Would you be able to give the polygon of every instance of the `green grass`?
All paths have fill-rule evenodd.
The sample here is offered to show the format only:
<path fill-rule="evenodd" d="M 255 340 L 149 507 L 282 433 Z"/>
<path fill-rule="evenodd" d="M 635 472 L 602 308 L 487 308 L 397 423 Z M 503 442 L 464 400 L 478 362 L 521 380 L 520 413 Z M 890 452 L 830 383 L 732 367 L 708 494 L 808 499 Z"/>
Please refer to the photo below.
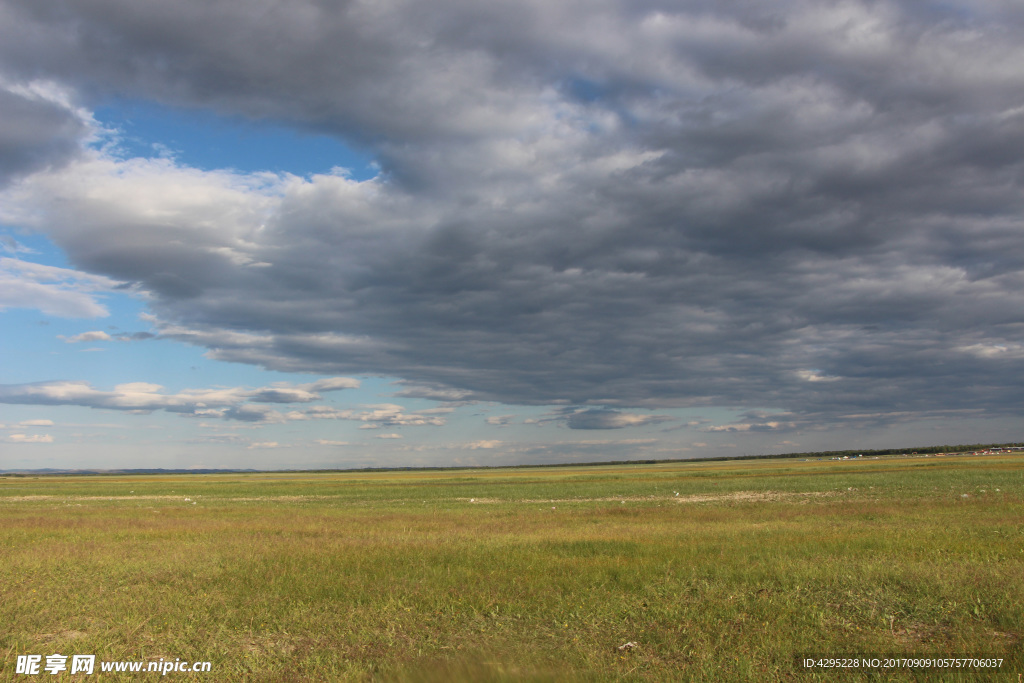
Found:
<path fill-rule="evenodd" d="M 359 473 L 0 478 L 0 680 L 33 678 L 13 674 L 17 654 L 97 654 L 97 660 L 180 658 L 213 662 L 210 674 L 169 673 L 173 680 L 313 681 L 336 680 L 440 681 L 445 680 L 853 680 L 872 677 L 850 672 L 804 673 L 793 664 L 796 654 L 1000 655 L 1008 659 L 1000 673 L 891 672 L 874 680 L 1013 680 L 1022 671 L 1021 634 L 1024 617 L 1024 455 L 799 462 L 790 460 L 539 469 Z"/>

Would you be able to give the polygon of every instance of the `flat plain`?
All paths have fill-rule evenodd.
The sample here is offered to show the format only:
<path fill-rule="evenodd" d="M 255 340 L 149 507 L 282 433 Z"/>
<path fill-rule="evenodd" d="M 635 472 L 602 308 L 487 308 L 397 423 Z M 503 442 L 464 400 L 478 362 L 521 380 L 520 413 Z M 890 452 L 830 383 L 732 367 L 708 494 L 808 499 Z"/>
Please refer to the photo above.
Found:
<path fill-rule="evenodd" d="M 793 459 L 508 469 L 132 476 L 0 476 L 0 680 L 31 680 L 13 673 L 18 654 L 95 654 L 98 660 L 211 661 L 212 673 L 169 673 L 164 680 L 287 681 L 372 680 L 424 681 L 611 680 L 1017 680 L 1024 667 L 1024 454 L 804 461 Z M 1006 660 L 998 673 L 969 670 L 802 670 L 797 657 L 880 656 L 993 656 Z M 96 673 L 98 680 L 155 680 L 159 674 Z"/>

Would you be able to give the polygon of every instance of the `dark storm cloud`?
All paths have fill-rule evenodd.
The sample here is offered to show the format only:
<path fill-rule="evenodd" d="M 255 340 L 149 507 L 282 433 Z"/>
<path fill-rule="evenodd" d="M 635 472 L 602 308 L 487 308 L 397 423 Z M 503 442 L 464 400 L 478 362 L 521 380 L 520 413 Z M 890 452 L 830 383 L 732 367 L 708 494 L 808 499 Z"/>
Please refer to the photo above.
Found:
<path fill-rule="evenodd" d="M 4 89 L 0 79 L 0 184 L 1 188 L 17 177 L 50 167 L 61 166 L 79 154 L 82 141 L 89 132 L 88 126 L 68 108 L 46 98 L 43 93 L 27 91 L 23 89 L 19 92 Z"/>
<path fill-rule="evenodd" d="M 100 155 L 22 182 L 11 200 L 21 221 L 46 231 L 78 266 L 150 291 L 159 334 L 209 348 L 213 357 L 288 371 L 398 376 L 407 382 L 400 396 L 602 407 L 571 414 L 566 424 L 580 428 L 620 427 L 627 407 L 710 405 L 777 410 L 785 418 L 754 418 L 721 430 L 795 429 L 871 415 L 924 416 L 959 409 L 1015 414 L 1024 362 L 1024 13 L 1003 3 L 866 2 L 494 3 L 349 4 L 188 2 L 145 6 L 116 1 L 0 3 L 0 61 L 8 79 L 58 79 L 90 103 L 117 94 L 323 130 L 372 149 L 382 163 L 382 176 L 361 184 L 336 175 L 299 178 L 197 172 L 162 161 L 119 161 Z"/>

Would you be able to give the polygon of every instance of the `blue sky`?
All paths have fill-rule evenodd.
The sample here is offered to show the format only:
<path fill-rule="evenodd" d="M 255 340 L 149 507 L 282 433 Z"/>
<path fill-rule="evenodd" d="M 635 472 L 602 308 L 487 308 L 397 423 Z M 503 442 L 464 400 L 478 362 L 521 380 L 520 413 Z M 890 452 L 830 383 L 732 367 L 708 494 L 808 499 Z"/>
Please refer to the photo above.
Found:
<path fill-rule="evenodd" d="M 0 45 L 0 469 L 162 467 L 298 468 L 563 462 L 686 457 L 1019 440 L 1024 344 L 1024 153 L 1024 15 L 1004 3 L 792 2 L 773 9 L 700 3 L 610 3 L 581 12 L 570 3 L 494 3 L 470 15 L 459 3 L 331 9 L 302 1 L 270 8 L 274 21 L 230 4 L 182 3 L 172 14 L 130 3 L 84 1 L 51 13 L 43 0 L 26 7 L 5 2 Z"/>
<path fill-rule="evenodd" d="M 116 153 L 124 157 L 171 157 L 181 164 L 205 170 L 228 168 L 243 172 L 262 172 L 289 173 L 301 176 L 330 173 L 336 167 L 346 169 L 355 179 L 366 180 L 377 175 L 373 157 L 357 150 L 335 137 L 264 122 L 258 123 L 240 117 L 228 118 L 213 113 L 175 107 L 165 107 L 143 101 L 115 101 L 94 110 L 93 115 L 102 129 L 108 130 L 116 145 Z"/>

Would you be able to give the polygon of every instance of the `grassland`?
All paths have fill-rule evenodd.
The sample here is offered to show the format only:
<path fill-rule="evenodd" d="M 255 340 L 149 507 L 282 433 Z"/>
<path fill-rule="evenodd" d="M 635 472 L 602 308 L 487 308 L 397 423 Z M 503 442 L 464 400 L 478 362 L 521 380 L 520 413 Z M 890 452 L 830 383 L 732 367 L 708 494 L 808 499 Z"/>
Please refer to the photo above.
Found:
<path fill-rule="evenodd" d="M 210 674 L 170 673 L 165 680 L 327 681 L 336 680 L 870 680 L 857 672 L 802 673 L 793 663 L 796 653 L 998 655 L 1007 660 L 999 674 L 892 671 L 876 680 L 1019 680 L 1024 612 L 1024 455 L 997 456 L 802 462 L 790 460 L 538 469 L 352 473 L 0 478 L 0 680 L 32 680 L 13 673 L 17 654 L 96 654 L 99 660 L 178 658 L 213 662 Z M 153 673 L 120 677 L 155 681 Z M 95 674 L 99 680 L 119 680 L 119 674 Z"/>

